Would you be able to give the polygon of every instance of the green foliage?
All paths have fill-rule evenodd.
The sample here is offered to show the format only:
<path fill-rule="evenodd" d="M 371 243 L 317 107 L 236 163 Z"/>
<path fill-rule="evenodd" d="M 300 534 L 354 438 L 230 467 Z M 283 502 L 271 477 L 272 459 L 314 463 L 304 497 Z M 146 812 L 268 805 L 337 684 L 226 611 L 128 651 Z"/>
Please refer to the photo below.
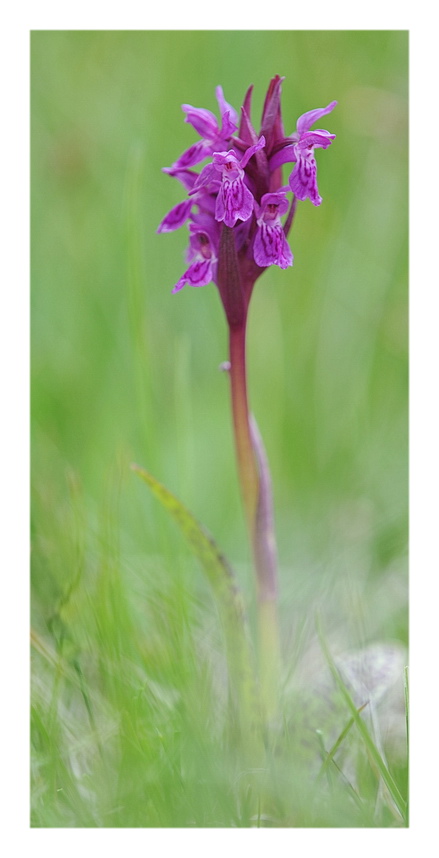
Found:
<path fill-rule="evenodd" d="M 371 762 L 371 767 L 382 780 L 403 821 L 407 824 L 407 803 L 403 798 L 395 781 L 387 767 L 385 760 L 373 739 L 364 720 L 361 716 L 361 712 L 355 704 L 350 693 L 343 680 L 332 658 L 321 632 L 319 634 L 324 653 L 332 675 L 352 715 L 352 720 L 360 734 Z M 334 749 L 331 749 L 330 756 L 334 757 Z M 343 733 L 338 741 L 344 737 Z"/>
<path fill-rule="evenodd" d="M 393 641 L 404 651 L 407 641 L 407 33 L 400 31 L 131 31 L 34 31 L 32 37 L 32 621 L 34 629 L 32 703 L 32 825 L 38 827 L 233 827 L 259 825 L 315 827 L 393 826 L 401 824 L 380 791 L 359 726 L 369 707 L 355 717 L 336 685 L 322 693 L 319 670 L 332 679 L 318 645 L 313 616 L 319 611 L 332 654 L 363 650 L 370 644 Z M 338 137 L 327 152 L 316 152 L 323 206 L 299 205 L 291 238 L 295 266 L 287 271 L 268 270 L 256 285 L 249 324 L 249 398 L 264 440 L 273 479 L 281 590 L 280 614 L 284 660 L 282 726 L 261 775 L 243 764 L 227 731 L 227 670 L 221 626 L 209 586 L 177 529 L 130 471 L 130 461 L 141 461 L 214 535 L 235 568 L 253 635 L 255 621 L 250 564 L 235 470 L 227 378 L 216 369 L 227 356 L 226 327 L 214 286 L 170 293 L 184 266 L 185 235 L 154 233 L 163 215 L 180 200 L 178 185 L 160 171 L 196 139 L 179 109 L 184 102 L 216 110 L 215 85 L 237 109 L 249 84 L 254 83 L 254 120 L 256 125 L 269 79 L 282 74 L 285 129 L 291 133 L 301 112 L 339 100 L 329 127 Z M 385 764 L 404 803 L 408 796 L 403 673 L 395 669 L 394 683 L 377 705 Z M 318 776 L 328 752 L 332 763 Z"/>
<path fill-rule="evenodd" d="M 227 667 L 230 679 L 230 695 L 235 719 L 238 723 L 239 739 L 242 745 L 247 748 L 250 755 L 261 745 L 261 728 L 256 675 L 245 607 L 236 576 L 234 571 L 211 537 L 180 501 L 145 470 L 136 465 L 132 465 L 132 469 L 137 472 L 179 527 L 184 538 L 195 556 L 199 561 L 215 596 L 218 609 L 222 622 L 227 654 Z"/>

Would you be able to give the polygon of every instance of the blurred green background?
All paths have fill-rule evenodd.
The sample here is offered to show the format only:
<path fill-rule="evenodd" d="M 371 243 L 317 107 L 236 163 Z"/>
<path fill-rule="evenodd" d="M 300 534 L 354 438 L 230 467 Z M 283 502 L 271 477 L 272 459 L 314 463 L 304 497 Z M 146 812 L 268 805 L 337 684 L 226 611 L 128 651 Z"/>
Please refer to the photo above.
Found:
<path fill-rule="evenodd" d="M 126 691 L 104 688 L 101 652 L 128 671 L 137 658 L 131 643 L 137 640 L 147 672 L 181 689 L 192 645 L 188 627 L 213 625 L 210 594 L 172 525 L 128 467 L 136 460 L 174 491 L 207 526 L 236 567 L 251 608 L 252 591 L 244 524 L 236 478 L 227 379 L 217 368 L 227 356 L 227 330 L 215 286 L 170 293 L 184 269 L 185 230 L 158 236 L 155 229 L 166 212 L 184 197 L 181 185 L 162 172 L 198 137 L 183 120 L 182 102 L 217 111 L 214 88 L 221 83 L 226 99 L 239 111 L 247 86 L 254 83 L 253 122 L 257 129 L 268 81 L 276 74 L 284 76 L 282 103 L 285 131 L 291 134 L 301 113 L 337 100 L 339 105 L 321 124 L 338 136 L 328 151 L 316 150 L 322 207 L 300 203 L 290 238 L 295 267 L 284 271 L 271 267 L 256 284 L 249 321 L 249 397 L 265 443 L 272 472 L 280 570 L 282 632 L 286 662 L 292 664 L 313 633 L 316 609 L 338 646 L 356 647 L 378 639 L 407 643 L 407 142 L 408 34 L 403 31 L 34 31 L 31 36 L 32 106 L 32 620 L 37 634 L 118 707 Z M 34 825 L 178 824 L 178 815 L 138 822 L 127 815 L 109 821 L 74 801 L 59 807 L 57 758 L 67 753 L 68 735 L 53 737 L 55 700 L 54 678 L 40 652 L 34 662 L 36 761 Z"/>

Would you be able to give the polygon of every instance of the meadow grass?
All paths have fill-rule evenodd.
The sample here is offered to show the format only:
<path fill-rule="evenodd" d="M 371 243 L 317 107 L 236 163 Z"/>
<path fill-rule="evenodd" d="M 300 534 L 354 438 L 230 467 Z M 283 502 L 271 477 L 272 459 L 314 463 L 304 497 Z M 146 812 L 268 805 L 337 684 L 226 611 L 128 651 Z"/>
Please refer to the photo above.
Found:
<path fill-rule="evenodd" d="M 32 33 L 32 827 L 386 827 L 407 825 L 406 695 L 407 597 L 407 33 L 400 31 L 37 32 Z M 172 520 L 129 467 L 134 460 L 169 488 L 210 531 L 236 571 L 254 638 L 256 621 L 251 564 L 236 477 L 227 378 L 217 368 L 227 356 L 227 331 L 214 285 L 170 295 L 183 270 L 184 235 L 156 235 L 159 220 L 180 198 L 177 185 L 160 171 L 195 140 L 179 106 L 185 102 L 215 110 L 215 85 L 237 109 L 249 84 L 254 83 L 255 124 L 269 79 L 284 74 L 283 113 L 289 134 L 303 111 L 339 100 L 328 126 L 338 138 L 318 164 L 323 206 L 299 205 L 290 242 L 296 259 L 292 270 L 268 270 L 256 285 L 249 321 L 249 398 L 265 443 L 272 473 L 280 571 L 280 615 L 283 658 L 281 709 L 277 735 L 262 765 L 250 766 L 240 753 L 228 717 L 228 669 L 220 611 L 202 568 Z"/>

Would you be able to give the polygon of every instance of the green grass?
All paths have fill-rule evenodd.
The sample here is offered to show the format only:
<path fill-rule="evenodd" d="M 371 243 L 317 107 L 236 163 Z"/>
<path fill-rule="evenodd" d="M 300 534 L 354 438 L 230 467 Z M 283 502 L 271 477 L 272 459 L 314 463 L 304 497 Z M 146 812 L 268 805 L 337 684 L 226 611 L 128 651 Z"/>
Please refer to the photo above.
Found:
<path fill-rule="evenodd" d="M 152 31 L 39 31 L 32 34 L 32 606 L 32 827 L 388 827 L 405 825 L 388 789 L 389 782 L 402 807 L 407 799 L 406 716 L 404 704 L 407 633 L 407 33 L 400 31 Z M 176 527 L 129 466 L 135 460 L 178 496 L 212 534 L 237 571 L 253 634 L 256 622 L 250 562 L 235 469 L 227 379 L 217 368 L 227 356 L 226 326 L 214 285 L 172 296 L 170 290 L 183 271 L 184 234 L 156 235 L 159 220 L 182 197 L 177 183 L 160 171 L 196 139 L 180 109 L 185 102 L 215 110 L 214 86 L 222 84 L 227 99 L 238 109 L 249 84 L 253 82 L 255 124 L 270 77 L 283 74 L 283 116 L 290 134 L 301 112 L 339 100 L 325 127 L 338 135 L 332 147 L 317 154 L 322 207 L 300 204 L 290 242 L 296 259 L 292 270 L 268 270 L 256 285 L 249 325 L 249 383 L 251 404 L 263 436 L 272 473 L 280 571 L 280 615 L 284 666 L 280 724 L 276 743 L 261 768 L 244 763 L 230 735 L 227 704 L 227 667 L 220 615 L 209 585 Z M 358 716 L 353 714 L 367 701 L 335 685 L 318 639 L 315 616 L 319 615 L 331 660 L 346 652 L 379 653 L 373 682 L 384 686 Z"/>

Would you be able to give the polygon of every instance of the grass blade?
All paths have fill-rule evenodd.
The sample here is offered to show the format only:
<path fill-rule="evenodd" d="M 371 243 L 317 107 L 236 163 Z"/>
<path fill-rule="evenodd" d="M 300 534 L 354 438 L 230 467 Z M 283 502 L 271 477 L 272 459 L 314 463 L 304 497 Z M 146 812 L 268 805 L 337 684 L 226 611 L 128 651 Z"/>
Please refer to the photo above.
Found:
<path fill-rule="evenodd" d="M 373 740 L 366 723 L 363 719 L 352 698 L 330 653 L 318 623 L 318 633 L 322 649 L 333 677 L 351 713 L 354 722 L 362 738 L 371 760 L 382 779 L 401 817 L 406 825 L 408 817 L 407 810 L 407 804 L 400 792 L 396 783 Z"/>
<path fill-rule="evenodd" d="M 324 754 L 324 758 L 322 764 L 318 777 L 321 777 L 331 761 L 335 763 L 334 758 L 335 754 L 350 731 L 355 722 L 355 718 L 351 717 L 334 743 L 329 751 L 326 751 L 322 742 L 322 749 Z M 369 703 L 366 702 L 357 710 L 359 714 Z"/>
<path fill-rule="evenodd" d="M 234 571 L 226 558 L 221 552 L 212 537 L 204 527 L 176 497 L 147 471 L 133 463 L 131 467 L 148 486 L 154 495 L 177 524 L 189 547 L 200 563 L 212 588 L 216 600 L 224 631 L 228 660 L 232 700 L 238 721 L 240 725 L 242 739 L 254 752 L 256 739 L 260 734 L 260 720 L 258 699 L 247 619 L 243 600 Z"/>

